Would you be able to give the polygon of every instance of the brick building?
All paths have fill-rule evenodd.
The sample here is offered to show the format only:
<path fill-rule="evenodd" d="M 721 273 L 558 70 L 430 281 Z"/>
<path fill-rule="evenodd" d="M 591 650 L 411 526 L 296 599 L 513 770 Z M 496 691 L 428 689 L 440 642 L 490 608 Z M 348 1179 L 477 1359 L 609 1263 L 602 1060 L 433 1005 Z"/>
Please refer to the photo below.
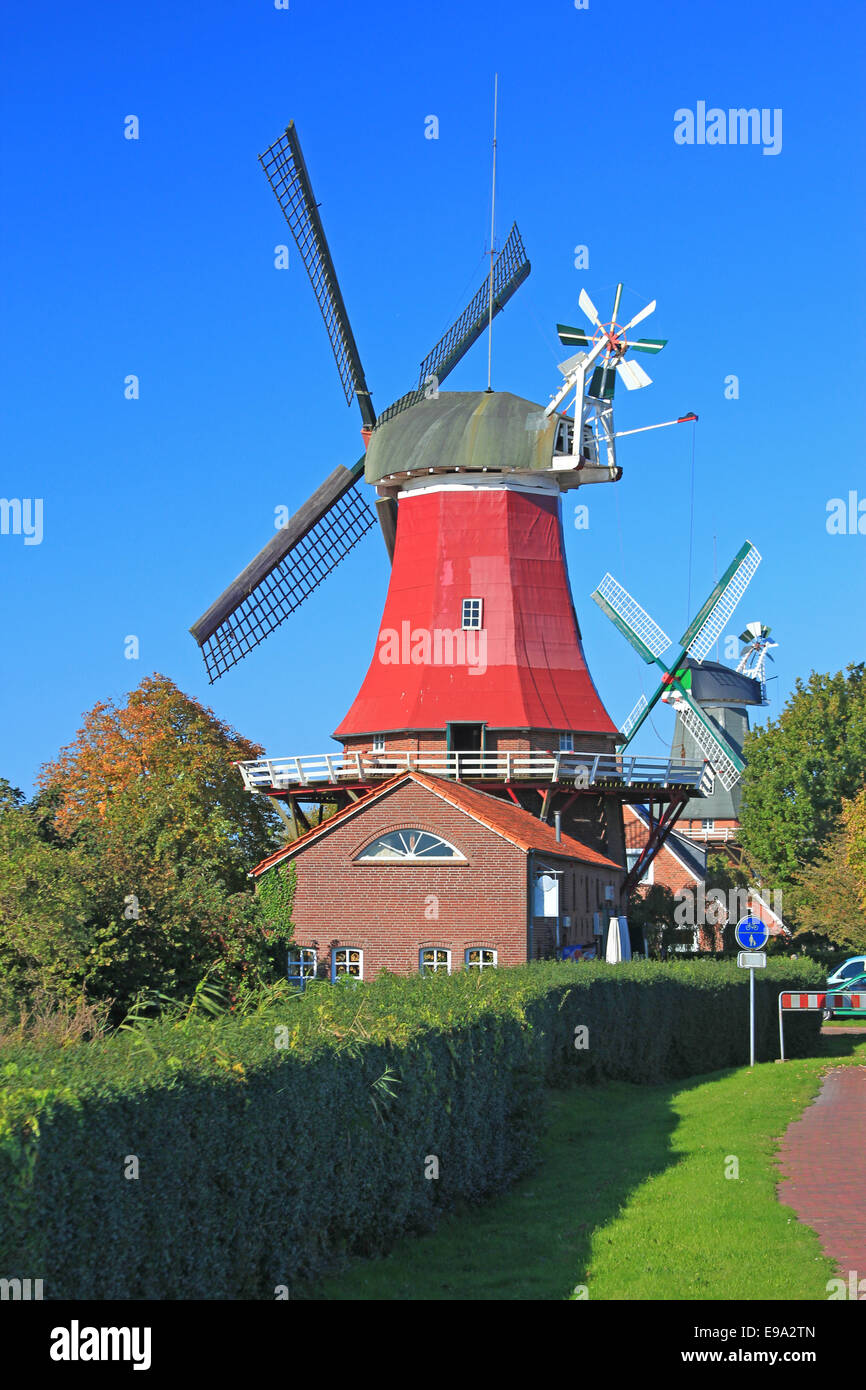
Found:
<path fill-rule="evenodd" d="M 593 848 L 557 831 L 520 807 L 453 780 L 409 772 L 392 779 L 259 863 L 252 876 L 296 866 L 293 963 L 298 975 L 332 978 L 345 973 L 369 980 L 384 969 L 402 973 L 514 964 L 555 955 L 557 948 L 596 941 L 611 916 L 622 912 L 624 868 Z"/>

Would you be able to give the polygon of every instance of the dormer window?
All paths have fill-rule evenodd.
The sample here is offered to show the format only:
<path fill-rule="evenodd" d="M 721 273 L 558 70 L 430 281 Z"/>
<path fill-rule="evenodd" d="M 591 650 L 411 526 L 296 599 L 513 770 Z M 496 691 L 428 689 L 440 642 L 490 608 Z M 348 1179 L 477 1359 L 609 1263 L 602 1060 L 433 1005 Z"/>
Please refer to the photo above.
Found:
<path fill-rule="evenodd" d="M 482 628 L 483 606 L 483 600 L 479 598 L 464 598 L 462 602 L 462 630 L 478 630 Z"/>

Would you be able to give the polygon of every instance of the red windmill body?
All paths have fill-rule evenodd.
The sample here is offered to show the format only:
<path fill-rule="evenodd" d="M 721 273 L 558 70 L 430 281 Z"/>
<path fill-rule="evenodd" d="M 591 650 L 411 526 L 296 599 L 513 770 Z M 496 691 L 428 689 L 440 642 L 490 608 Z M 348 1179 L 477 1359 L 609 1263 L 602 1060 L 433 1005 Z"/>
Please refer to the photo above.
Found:
<path fill-rule="evenodd" d="M 556 479 L 537 470 L 540 440 L 526 430 L 526 420 L 541 408 L 509 394 L 454 393 L 421 403 L 374 434 L 367 462 L 368 478 L 398 494 L 398 520 L 392 572 L 374 656 L 356 700 L 334 735 L 348 747 L 387 734 L 389 748 L 558 748 L 560 733 L 598 750 L 610 750 L 617 730 L 604 708 L 588 670 L 568 582 L 560 514 L 560 488 Z M 470 470 L 449 461 L 466 457 Z"/>

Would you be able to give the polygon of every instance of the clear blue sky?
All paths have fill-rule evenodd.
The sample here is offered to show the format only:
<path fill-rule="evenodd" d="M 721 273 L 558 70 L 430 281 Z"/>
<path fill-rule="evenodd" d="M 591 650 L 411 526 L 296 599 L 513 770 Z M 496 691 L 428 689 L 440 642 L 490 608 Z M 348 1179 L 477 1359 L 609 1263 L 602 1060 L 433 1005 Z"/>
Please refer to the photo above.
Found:
<path fill-rule="evenodd" d="M 625 311 L 659 300 L 645 331 L 671 340 L 649 367 L 656 384 L 618 404 L 619 429 L 697 410 L 692 609 L 724 565 L 747 536 L 765 556 L 733 628 L 759 616 L 779 639 L 771 714 L 777 713 L 798 675 L 863 659 L 866 535 L 827 535 L 827 500 L 866 492 L 863 419 L 864 7 L 849 0 L 828 9 L 809 0 L 730 0 L 723 6 L 619 0 L 521 2 L 292 0 L 287 12 L 264 0 L 39 7 L 19 2 L 6 7 L 2 96 L 3 421 L 0 496 L 44 499 L 43 543 L 0 534 L 0 773 L 26 789 L 96 700 L 122 696 L 152 670 L 165 673 L 275 755 L 326 750 L 371 657 L 388 577 L 384 546 L 374 531 L 314 598 L 247 660 L 211 688 L 188 627 L 272 534 L 275 506 L 298 506 L 336 464 L 359 457 L 358 412 L 346 408 L 310 287 L 295 249 L 289 271 L 274 270 L 272 249 L 288 235 L 255 156 L 296 120 L 377 409 L 412 385 L 418 363 L 481 282 L 488 231 L 492 80 L 500 72 L 498 235 L 517 219 L 534 267 L 494 331 L 494 385 L 543 402 L 558 385 L 556 320 L 578 322 L 581 285 L 604 310 L 622 278 Z M 573 530 L 573 499 L 565 502 L 570 574 L 591 668 L 614 719 L 624 719 L 649 674 L 588 598 L 608 567 L 676 638 L 688 610 L 691 427 L 624 440 L 620 484 L 586 489 L 590 530 Z M 696 105 L 782 109 L 782 150 L 674 143 L 674 111 Z M 486 385 L 486 350 L 477 345 L 448 383 L 470 390 Z M 640 749 L 661 754 L 671 714 L 660 712 Z M 141 399 L 123 399 L 127 374 L 140 376 Z M 140 117 L 140 140 L 122 138 L 126 115 Z M 140 660 L 124 659 L 126 635 L 139 636 Z M 589 269 L 574 269 L 575 245 L 589 246 Z M 425 116 L 439 117 L 440 139 L 424 139 Z M 739 377 L 739 400 L 725 400 L 725 377 Z"/>

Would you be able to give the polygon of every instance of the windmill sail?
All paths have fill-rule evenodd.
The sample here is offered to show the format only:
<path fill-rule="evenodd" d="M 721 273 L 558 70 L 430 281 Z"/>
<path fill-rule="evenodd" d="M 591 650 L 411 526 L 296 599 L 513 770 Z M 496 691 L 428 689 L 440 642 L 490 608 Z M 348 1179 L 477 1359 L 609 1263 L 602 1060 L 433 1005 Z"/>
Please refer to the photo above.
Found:
<path fill-rule="evenodd" d="M 430 383 L 438 387 L 488 327 L 490 282 L 488 277 L 464 311 L 421 363 L 417 387 L 393 403 L 379 416 L 377 424 L 381 424 L 424 399 L 425 391 Z M 531 269 L 516 222 L 494 264 L 493 281 L 493 315 L 498 314 L 529 274 Z"/>
<path fill-rule="evenodd" d="M 307 271 L 324 320 L 348 405 L 357 396 L 364 424 L 371 428 L 376 419 L 359 354 L 342 296 L 295 127 L 292 121 L 281 137 L 259 158 L 291 231 Z"/>
<path fill-rule="evenodd" d="M 671 644 L 671 640 L 629 593 L 608 572 L 591 597 L 640 654 L 643 660 L 649 664 L 656 660 Z"/>
<path fill-rule="evenodd" d="M 680 640 L 682 646 L 695 661 L 701 662 L 717 640 L 742 597 L 763 557 L 748 540 L 737 554 Z"/>
<path fill-rule="evenodd" d="M 339 466 L 206 612 L 190 629 L 201 648 L 211 683 L 228 670 L 280 625 L 340 563 L 358 542 L 377 522 L 360 490 L 365 460 L 362 456 L 351 470 Z"/>
<path fill-rule="evenodd" d="M 681 692 L 675 705 L 684 727 L 701 750 L 726 790 L 730 790 L 740 779 L 744 766 L 742 760 L 711 726 L 699 707 L 687 694 Z"/>

